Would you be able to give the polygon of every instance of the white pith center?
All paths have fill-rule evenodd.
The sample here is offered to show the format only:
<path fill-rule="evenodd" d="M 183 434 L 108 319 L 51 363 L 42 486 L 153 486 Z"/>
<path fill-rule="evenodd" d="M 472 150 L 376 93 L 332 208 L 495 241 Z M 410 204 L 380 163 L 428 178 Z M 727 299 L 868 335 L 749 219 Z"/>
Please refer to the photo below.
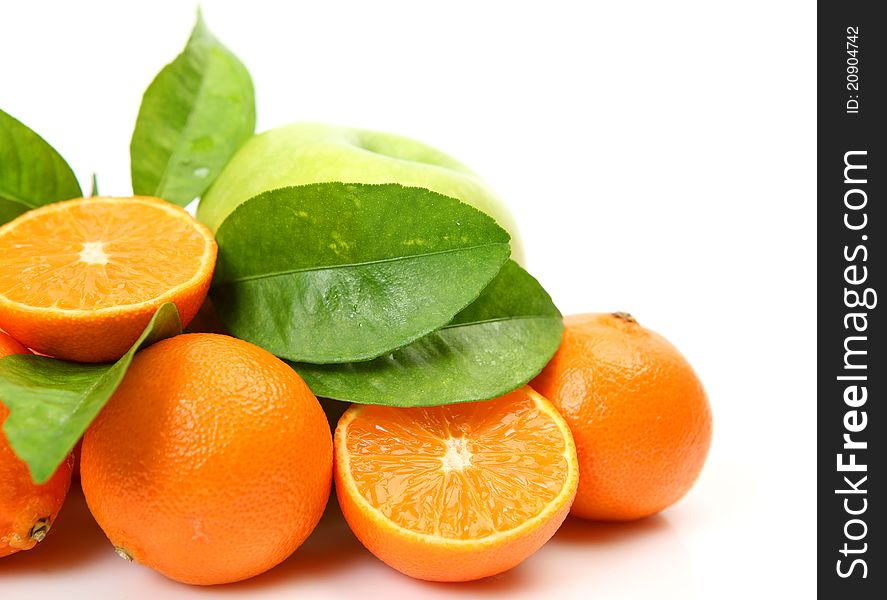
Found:
<path fill-rule="evenodd" d="M 472 453 L 468 450 L 468 441 L 464 438 L 455 438 L 451 437 L 445 441 L 446 449 L 445 453 L 442 459 L 442 470 L 446 472 L 451 471 L 459 471 L 463 470 L 471 464 Z"/>
<path fill-rule="evenodd" d="M 102 241 L 95 242 L 85 242 L 83 248 L 79 254 L 81 262 L 92 264 L 106 265 L 109 261 L 109 257 L 104 250 L 104 245 Z"/>

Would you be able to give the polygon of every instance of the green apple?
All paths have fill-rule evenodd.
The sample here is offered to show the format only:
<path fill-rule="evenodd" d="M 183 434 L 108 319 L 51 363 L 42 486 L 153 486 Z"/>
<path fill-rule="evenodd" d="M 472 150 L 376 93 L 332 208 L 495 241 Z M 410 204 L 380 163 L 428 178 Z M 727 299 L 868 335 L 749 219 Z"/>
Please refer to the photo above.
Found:
<path fill-rule="evenodd" d="M 455 159 L 425 144 L 397 135 L 333 125 L 310 123 L 296 123 L 273 129 L 253 137 L 238 151 L 200 201 L 197 212 L 197 217 L 214 231 L 238 205 L 262 191 L 286 186 L 335 181 L 350 183 L 399 183 L 403 185 L 422 187 L 459 199 L 492 216 L 512 237 L 512 258 L 523 263 L 523 250 L 516 223 L 502 201 L 479 177 Z"/>

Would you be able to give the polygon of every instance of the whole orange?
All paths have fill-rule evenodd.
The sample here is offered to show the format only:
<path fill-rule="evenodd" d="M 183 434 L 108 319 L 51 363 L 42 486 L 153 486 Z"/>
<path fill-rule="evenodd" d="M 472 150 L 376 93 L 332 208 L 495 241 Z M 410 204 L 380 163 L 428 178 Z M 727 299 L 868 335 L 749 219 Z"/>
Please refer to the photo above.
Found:
<path fill-rule="evenodd" d="M 332 437 L 322 408 L 303 380 L 286 364 L 258 346 L 227 336 L 203 333 L 181 335 L 158 342 L 137 354 L 117 391 L 84 436 L 81 457 L 81 482 L 90 510 L 121 556 L 151 567 L 174 580 L 192 584 L 210 585 L 242 580 L 268 570 L 288 557 L 311 533 L 322 514 L 330 493 L 332 470 Z"/>
<path fill-rule="evenodd" d="M 712 431 L 712 418 L 707 396 L 699 379 L 687 360 L 663 337 L 643 327 L 627 313 L 573 315 L 566 317 L 562 344 L 552 360 L 530 385 L 553 402 L 570 426 L 577 448 L 580 472 L 578 492 L 570 513 L 587 519 L 608 520 L 633 520 L 654 514 L 674 504 L 691 488 L 701 471 L 709 448 Z"/>
<path fill-rule="evenodd" d="M 7 556 L 21 550 L 31 549 L 44 538 L 55 521 L 69 488 L 73 465 L 72 455 L 68 456 L 49 480 L 40 486 L 32 482 L 27 465 L 16 456 L 10 447 L 5 436 L 0 429 L 0 557 Z M 0 331 L 0 357 L 16 354 L 25 354 L 29 351 L 15 340 Z M 10 413 L 0 399 L 0 428 Z"/>

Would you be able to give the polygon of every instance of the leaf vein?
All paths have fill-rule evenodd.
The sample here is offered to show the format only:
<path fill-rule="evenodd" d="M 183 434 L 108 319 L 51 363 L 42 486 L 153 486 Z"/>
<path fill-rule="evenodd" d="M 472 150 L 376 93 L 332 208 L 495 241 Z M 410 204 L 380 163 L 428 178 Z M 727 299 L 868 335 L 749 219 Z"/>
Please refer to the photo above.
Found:
<path fill-rule="evenodd" d="M 322 265 L 309 267 L 289 269 L 281 271 L 238 277 L 226 280 L 219 279 L 218 285 L 227 285 L 249 281 L 280 277 L 305 272 L 334 270 L 352 267 L 359 267 L 418 259 L 425 257 L 434 256 L 468 251 L 487 247 L 508 246 L 508 242 L 493 242 L 450 249 L 437 252 L 430 252 L 418 254 L 385 258 L 359 262 L 344 263 L 336 265 Z"/>

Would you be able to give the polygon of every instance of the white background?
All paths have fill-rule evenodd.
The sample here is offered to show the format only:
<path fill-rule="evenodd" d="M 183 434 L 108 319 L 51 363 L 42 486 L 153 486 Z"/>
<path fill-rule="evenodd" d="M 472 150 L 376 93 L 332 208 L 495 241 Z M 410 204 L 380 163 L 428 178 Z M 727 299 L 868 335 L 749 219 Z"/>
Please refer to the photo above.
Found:
<path fill-rule="evenodd" d="M 189 588 L 117 559 L 74 492 L 52 535 L 40 549 L 0 560 L 0 588 L 4 597 L 187 598 L 210 594 L 267 598 L 444 598 L 472 596 L 522 598 L 806 598 L 814 595 L 815 309 L 815 13 L 811 2 L 470 2 L 231 2 L 203 1 L 206 23 L 248 66 L 256 84 L 260 131 L 295 120 L 319 120 L 403 133 L 438 146 L 475 169 L 507 200 L 522 228 L 530 270 L 542 281 L 564 313 L 625 310 L 675 343 L 697 369 L 710 395 L 715 421 L 713 446 L 701 480 L 684 500 L 661 516 L 629 525 L 598 525 L 569 520 L 549 544 L 519 568 L 497 578 L 465 585 L 426 584 L 400 576 L 365 552 L 334 511 L 327 515 L 315 535 L 285 564 L 249 582 L 212 590 Z M 102 193 L 124 195 L 130 191 L 128 145 L 141 94 L 158 70 L 182 49 L 194 21 L 194 6 L 187 1 L 144 2 L 14 2 L 0 7 L 0 106 L 43 135 L 70 161 L 87 190 L 90 173 L 97 171 Z"/>

